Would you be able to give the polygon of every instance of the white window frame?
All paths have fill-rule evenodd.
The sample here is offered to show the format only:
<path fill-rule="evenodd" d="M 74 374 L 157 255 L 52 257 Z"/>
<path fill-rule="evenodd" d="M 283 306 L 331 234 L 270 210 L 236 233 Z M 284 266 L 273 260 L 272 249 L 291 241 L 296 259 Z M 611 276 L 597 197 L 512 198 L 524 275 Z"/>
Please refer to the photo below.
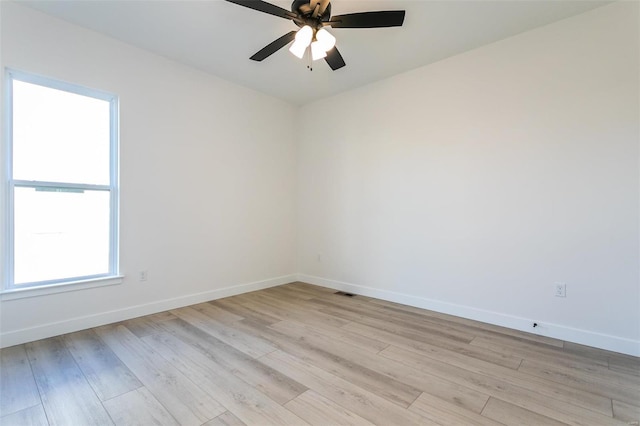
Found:
<path fill-rule="evenodd" d="M 5 73 L 5 152 L 4 172 L 5 228 L 6 241 L 4 247 L 5 255 L 2 300 L 13 298 L 9 294 L 26 292 L 25 296 L 45 294 L 120 283 L 122 278 L 119 274 L 119 158 L 119 104 L 117 96 L 109 92 L 93 89 L 30 73 L 6 68 Z M 68 92 L 110 102 L 110 150 L 109 185 L 101 185 L 61 182 L 19 180 L 13 178 L 13 81 L 19 81 Z M 14 281 L 14 191 L 16 187 L 61 189 L 62 190 L 77 190 L 110 191 L 109 271 L 107 273 L 17 284 Z"/>

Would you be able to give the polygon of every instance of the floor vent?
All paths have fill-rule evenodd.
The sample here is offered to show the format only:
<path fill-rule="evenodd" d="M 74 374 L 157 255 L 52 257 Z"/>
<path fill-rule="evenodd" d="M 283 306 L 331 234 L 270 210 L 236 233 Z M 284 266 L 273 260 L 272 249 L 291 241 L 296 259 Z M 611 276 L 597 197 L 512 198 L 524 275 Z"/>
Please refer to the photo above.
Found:
<path fill-rule="evenodd" d="M 333 294 L 349 297 L 354 297 L 355 295 L 353 294 L 341 291 L 338 291 Z"/>

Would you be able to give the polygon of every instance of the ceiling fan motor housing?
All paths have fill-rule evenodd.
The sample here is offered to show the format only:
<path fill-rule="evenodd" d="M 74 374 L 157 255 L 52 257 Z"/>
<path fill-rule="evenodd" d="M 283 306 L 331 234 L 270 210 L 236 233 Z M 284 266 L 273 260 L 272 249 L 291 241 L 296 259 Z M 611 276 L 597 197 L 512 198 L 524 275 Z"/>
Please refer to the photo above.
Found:
<path fill-rule="evenodd" d="M 328 3 L 325 10 L 322 14 L 315 18 L 312 17 L 313 10 L 310 4 L 310 0 L 293 0 L 291 7 L 291 12 L 298 14 L 302 18 L 304 22 L 294 21 L 297 26 L 301 27 L 305 25 L 309 25 L 313 28 L 321 27 L 320 23 L 329 21 L 331 14 L 331 3 Z"/>

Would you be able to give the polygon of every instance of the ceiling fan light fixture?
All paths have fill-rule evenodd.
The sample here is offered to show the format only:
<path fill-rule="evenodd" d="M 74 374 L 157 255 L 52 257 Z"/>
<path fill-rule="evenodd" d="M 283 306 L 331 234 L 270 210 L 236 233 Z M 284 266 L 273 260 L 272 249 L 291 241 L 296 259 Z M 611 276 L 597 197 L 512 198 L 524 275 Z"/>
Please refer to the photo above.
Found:
<path fill-rule="evenodd" d="M 326 57 L 328 55 L 327 54 L 322 45 L 320 41 L 314 41 L 311 45 L 311 52 L 312 60 L 315 61 Z"/>
<path fill-rule="evenodd" d="M 295 40 L 305 44 L 305 47 L 309 45 L 311 43 L 313 36 L 313 30 L 309 25 L 305 25 L 296 33 Z"/>
<path fill-rule="evenodd" d="M 294 42 L 288 50 L 297 57 L 302 59 L 307 48 L 310 44 L 312 40 L 313 36 L 313 30 L 309 25 L 305 25 L 296 33 Z"/>
<path fill-rule="evenodd" d="M 405 10 L 393 10 L 349 13 L 341 15 L 331 15 L 331 0 L 293 0 L 290 11 L 264 0 L 225 0 L 227 1 L 263 13 L 275 16 L 292 21 L 302 29 L 296 31 L 291 31 L 272 42 L 249 58 L 255 61 L 262 61 L 293 41 L 289 49 L 296 57 L 302 59 L 307 49 L 311 46 L 310 56 L 314 60 L 325 58 L 328 65 L 334 71 L 343 68 L 346 64 L 335 44 L 335 37 L 326 31 L 323 27 L 340 28 L 373 28 L 398 27 L 403 25 L 405 14 Z M 307 68 L 312 69 L 309 63 Z"/>
<path fill-rule="evenodd" d="M 336 42 L 336 38 L 330 33 L 326 29 L 322 28 L 323 29 L 318 30 L 316 34 L 316 38 L 326 53 L 330 50 L 335 46 Z"/>
<path fill-rule="evenodd" d="M 289 49 L 290 52 L 297 57 L 301 59 L 302 59 L 307 48 L 307 46 L 297 41 L 294 41 L 294 42 Z"/>

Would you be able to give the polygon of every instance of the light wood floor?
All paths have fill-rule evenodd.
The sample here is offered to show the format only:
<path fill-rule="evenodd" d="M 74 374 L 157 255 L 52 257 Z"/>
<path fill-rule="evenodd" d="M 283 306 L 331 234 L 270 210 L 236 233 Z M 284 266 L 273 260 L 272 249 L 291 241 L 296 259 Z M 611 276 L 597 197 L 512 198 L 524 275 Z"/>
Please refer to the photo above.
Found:
<path fill-rule="evenodd" d="M 12 347 L 1 350 L 0 425 L 209 425 L 435 425 L 555 425 L 560 424 L 583 425 L 638 424 L 640 417 L 640 359 L 360 296 L 351 298 L 334 294 L 332 290 L 299 282 Z"/>

